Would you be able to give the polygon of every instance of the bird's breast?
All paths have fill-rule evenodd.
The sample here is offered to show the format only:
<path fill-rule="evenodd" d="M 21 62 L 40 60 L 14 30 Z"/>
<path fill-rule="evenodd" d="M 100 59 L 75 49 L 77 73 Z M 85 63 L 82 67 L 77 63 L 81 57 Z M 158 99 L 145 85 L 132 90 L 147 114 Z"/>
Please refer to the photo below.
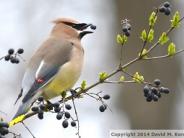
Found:
<path fill-rule="evenodd" d="M 78 79 L 81 73 L 82 68 L 83 64 L 83 54 L 79 54 L 77 55 L 73 55 L 70 61 L 61 66 L 60 70 L 58 72 L 55 76 L 53 80 L 47 85 L 44 87 L 43 91 L 44 91 L 43 95 L 48 99 L 50 99 L 54 97 L 58 96 L 64 91 L 71 89 Z"/>

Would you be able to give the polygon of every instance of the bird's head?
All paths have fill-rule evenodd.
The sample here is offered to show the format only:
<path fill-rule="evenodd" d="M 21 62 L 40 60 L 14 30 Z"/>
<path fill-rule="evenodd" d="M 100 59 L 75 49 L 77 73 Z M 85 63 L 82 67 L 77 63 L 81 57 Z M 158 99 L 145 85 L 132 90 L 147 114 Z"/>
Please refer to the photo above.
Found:
<path fill-rule="evenodd" d="M 91 24 L 83 23 L 81 23 L 73 19 L 69 18 L 60 18 L 58 19 L 57 19 L 53 21 L 56 25 L 57 26 L 61 27 L 59 28 L 65 28 L 63 29 L 67 32 L 66 33 L 72 34 L 76 34 L 78 38 L 79 37 L 81 39 L 87 34 L 93 33 L 94 32 L 90 31 L 85 30 L 89 27 L 93 30 L 97 29 L 95 28 L 97 27 Z"/>

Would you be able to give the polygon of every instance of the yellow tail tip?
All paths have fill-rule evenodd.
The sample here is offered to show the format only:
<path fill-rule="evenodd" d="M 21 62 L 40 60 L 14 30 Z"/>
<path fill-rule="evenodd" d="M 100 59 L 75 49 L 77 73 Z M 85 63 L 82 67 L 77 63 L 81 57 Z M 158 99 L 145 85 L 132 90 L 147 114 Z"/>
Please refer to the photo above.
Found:
<path fill-rule="evenodd" d="M 9 122 L 9 127 L 11 127 L 18 123 L 23 121 L 25 117 L 25 115 L 21 115 L 17 117 Z"/>

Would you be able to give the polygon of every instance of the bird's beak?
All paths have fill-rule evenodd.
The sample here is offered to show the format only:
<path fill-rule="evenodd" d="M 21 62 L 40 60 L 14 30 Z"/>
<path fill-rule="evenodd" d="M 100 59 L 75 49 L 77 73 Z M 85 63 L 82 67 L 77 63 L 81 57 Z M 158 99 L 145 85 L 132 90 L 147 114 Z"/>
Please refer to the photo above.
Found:
<path fill-rule="evenodd" d="M 83 31 L 79 33 L 79 38 L 81 39 L 87 34 L 94 33 L 91 31 Z"/>
<path fill-rule="evenodd" d="M 97 27 L 92 24 L 80 23 L 77 24 L 74 24 L 72 27 L 79 31 L 81 31 L 79 34 L 79 38 L 81 39 L 87 34 L 94 33 L 91 31 L 83 31 L 85 30 L 89 27 L 93 30 L 97 29 L 95 28 Z"/>

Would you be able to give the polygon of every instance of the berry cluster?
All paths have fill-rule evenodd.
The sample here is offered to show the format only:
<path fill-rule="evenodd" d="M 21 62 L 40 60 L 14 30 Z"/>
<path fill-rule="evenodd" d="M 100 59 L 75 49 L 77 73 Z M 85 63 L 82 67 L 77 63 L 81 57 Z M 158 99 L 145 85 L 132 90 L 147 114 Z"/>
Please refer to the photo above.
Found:
<path fill-rule="evenodd" d="M 8 123 L 1 121 L 0 122 L 0 138 L 4 138 L 2 137 L 6 135 L 9 133 L 8 127 L 9 129 L 9 127 Z"/>
<path fill-rule="evenodd" d="M 121 21 L 123 34 L 128 37 L 130 36 L 131 26 L 129 22 L 130 21 L 126 19 Z"/>
<path fill-rule="evenodd" d="M 32 109 L 33 112 L 37 113 L 39 119 L 43 119 L 44 111 L 48 111 L 48 110 L 52 112 L 56 113 L 56 119 L 59 120 L 63 119 L 63 120 L 62 124 L 63 128 L 67 128 L 69 124 L 69 120 L 68 122 L 69 119 L 73 120 L 71 121 L 71 126 L 74 127 L 76 126 L 76 121 L 72 119 L 74 118 L 72 117 L 71 116 L 71 115 L 69 111 L 70 109 L 71 111 L 72 107 L 70 104 L 67 104 L 59 102 L 45 104 L 44 101 L 44 99 L 41 95 L 38 99 L 38 106 L 33 106 Z"/>
<path fill-rule="evenodd" d="M 69 124 L 69 121 L 67 120 L 71 119 L 73 120 L 71 122 L 71 126 L 74 127 L 76 126 L 76 121 L 74 120 L 72 118 L 70 112 L 67 112 L 72 109 L 72 106 L 69 104 L 63 104 L 63 105 L 61 108 L 59 104 L 55 104 L 55 112 L 57 113 L 56 118 L 56 119 L 60 120 L 63 119 L 63 120 L 62 124 L 63 128 L 67 128 Z M 67 111 L 65 111 L 66 108 Z M 62 107 L 62 111 L 61 109 Z"/>
<path fill-rule="evenodd" d="M 21 56 L 19 55 L 24 53 L 24 50 L 21 48 L 20 48 L 16 51 L 16 53 L 14 49 L 10 49 L 8 50 L 8 54 L 4 57 L 5 61 L 9 61 L 14 64 L 18 64 L 20 61 L 18 57 L 16 56 Z"/>
<path fill-rule="evenodd" d="M 159 7 L 159 12 L 163 13 L 168 16 L 169 14 L 170 16 L 171 10 L 171 6 L 169 2 L 164 2 L 164 4 Z"/>
<path fill-rule="evenodd" d="M 109 100 L 110 99 L 110 95 L 103 95 L 105 96 L 98 98 L 101 100 L 102 104 L 99 108 L 100 113 L 101 112 L 104 112 L 107 108 L 107 104 L 104 104 L 106 103 L 102 100 L 104 99 L 105 100 Z"/>
<path fill-rule="evenodd" d="M 160 97 L 161 99 L 161 94 L 164 93 L 164 94 L 168 94 L 170 91 L 169 89 L 165 87 L 161 87 L 161 85 L 160 87 L 161 83 L 159 79 L 155 79 L 153 83 L 154 84 L 145 85 L 143 89 L 144 95 L 146 97 L 146 101 L 149 102 L 153 101 L 152 100 L 156 102 L 156 100 L 157 102 Z"/>

